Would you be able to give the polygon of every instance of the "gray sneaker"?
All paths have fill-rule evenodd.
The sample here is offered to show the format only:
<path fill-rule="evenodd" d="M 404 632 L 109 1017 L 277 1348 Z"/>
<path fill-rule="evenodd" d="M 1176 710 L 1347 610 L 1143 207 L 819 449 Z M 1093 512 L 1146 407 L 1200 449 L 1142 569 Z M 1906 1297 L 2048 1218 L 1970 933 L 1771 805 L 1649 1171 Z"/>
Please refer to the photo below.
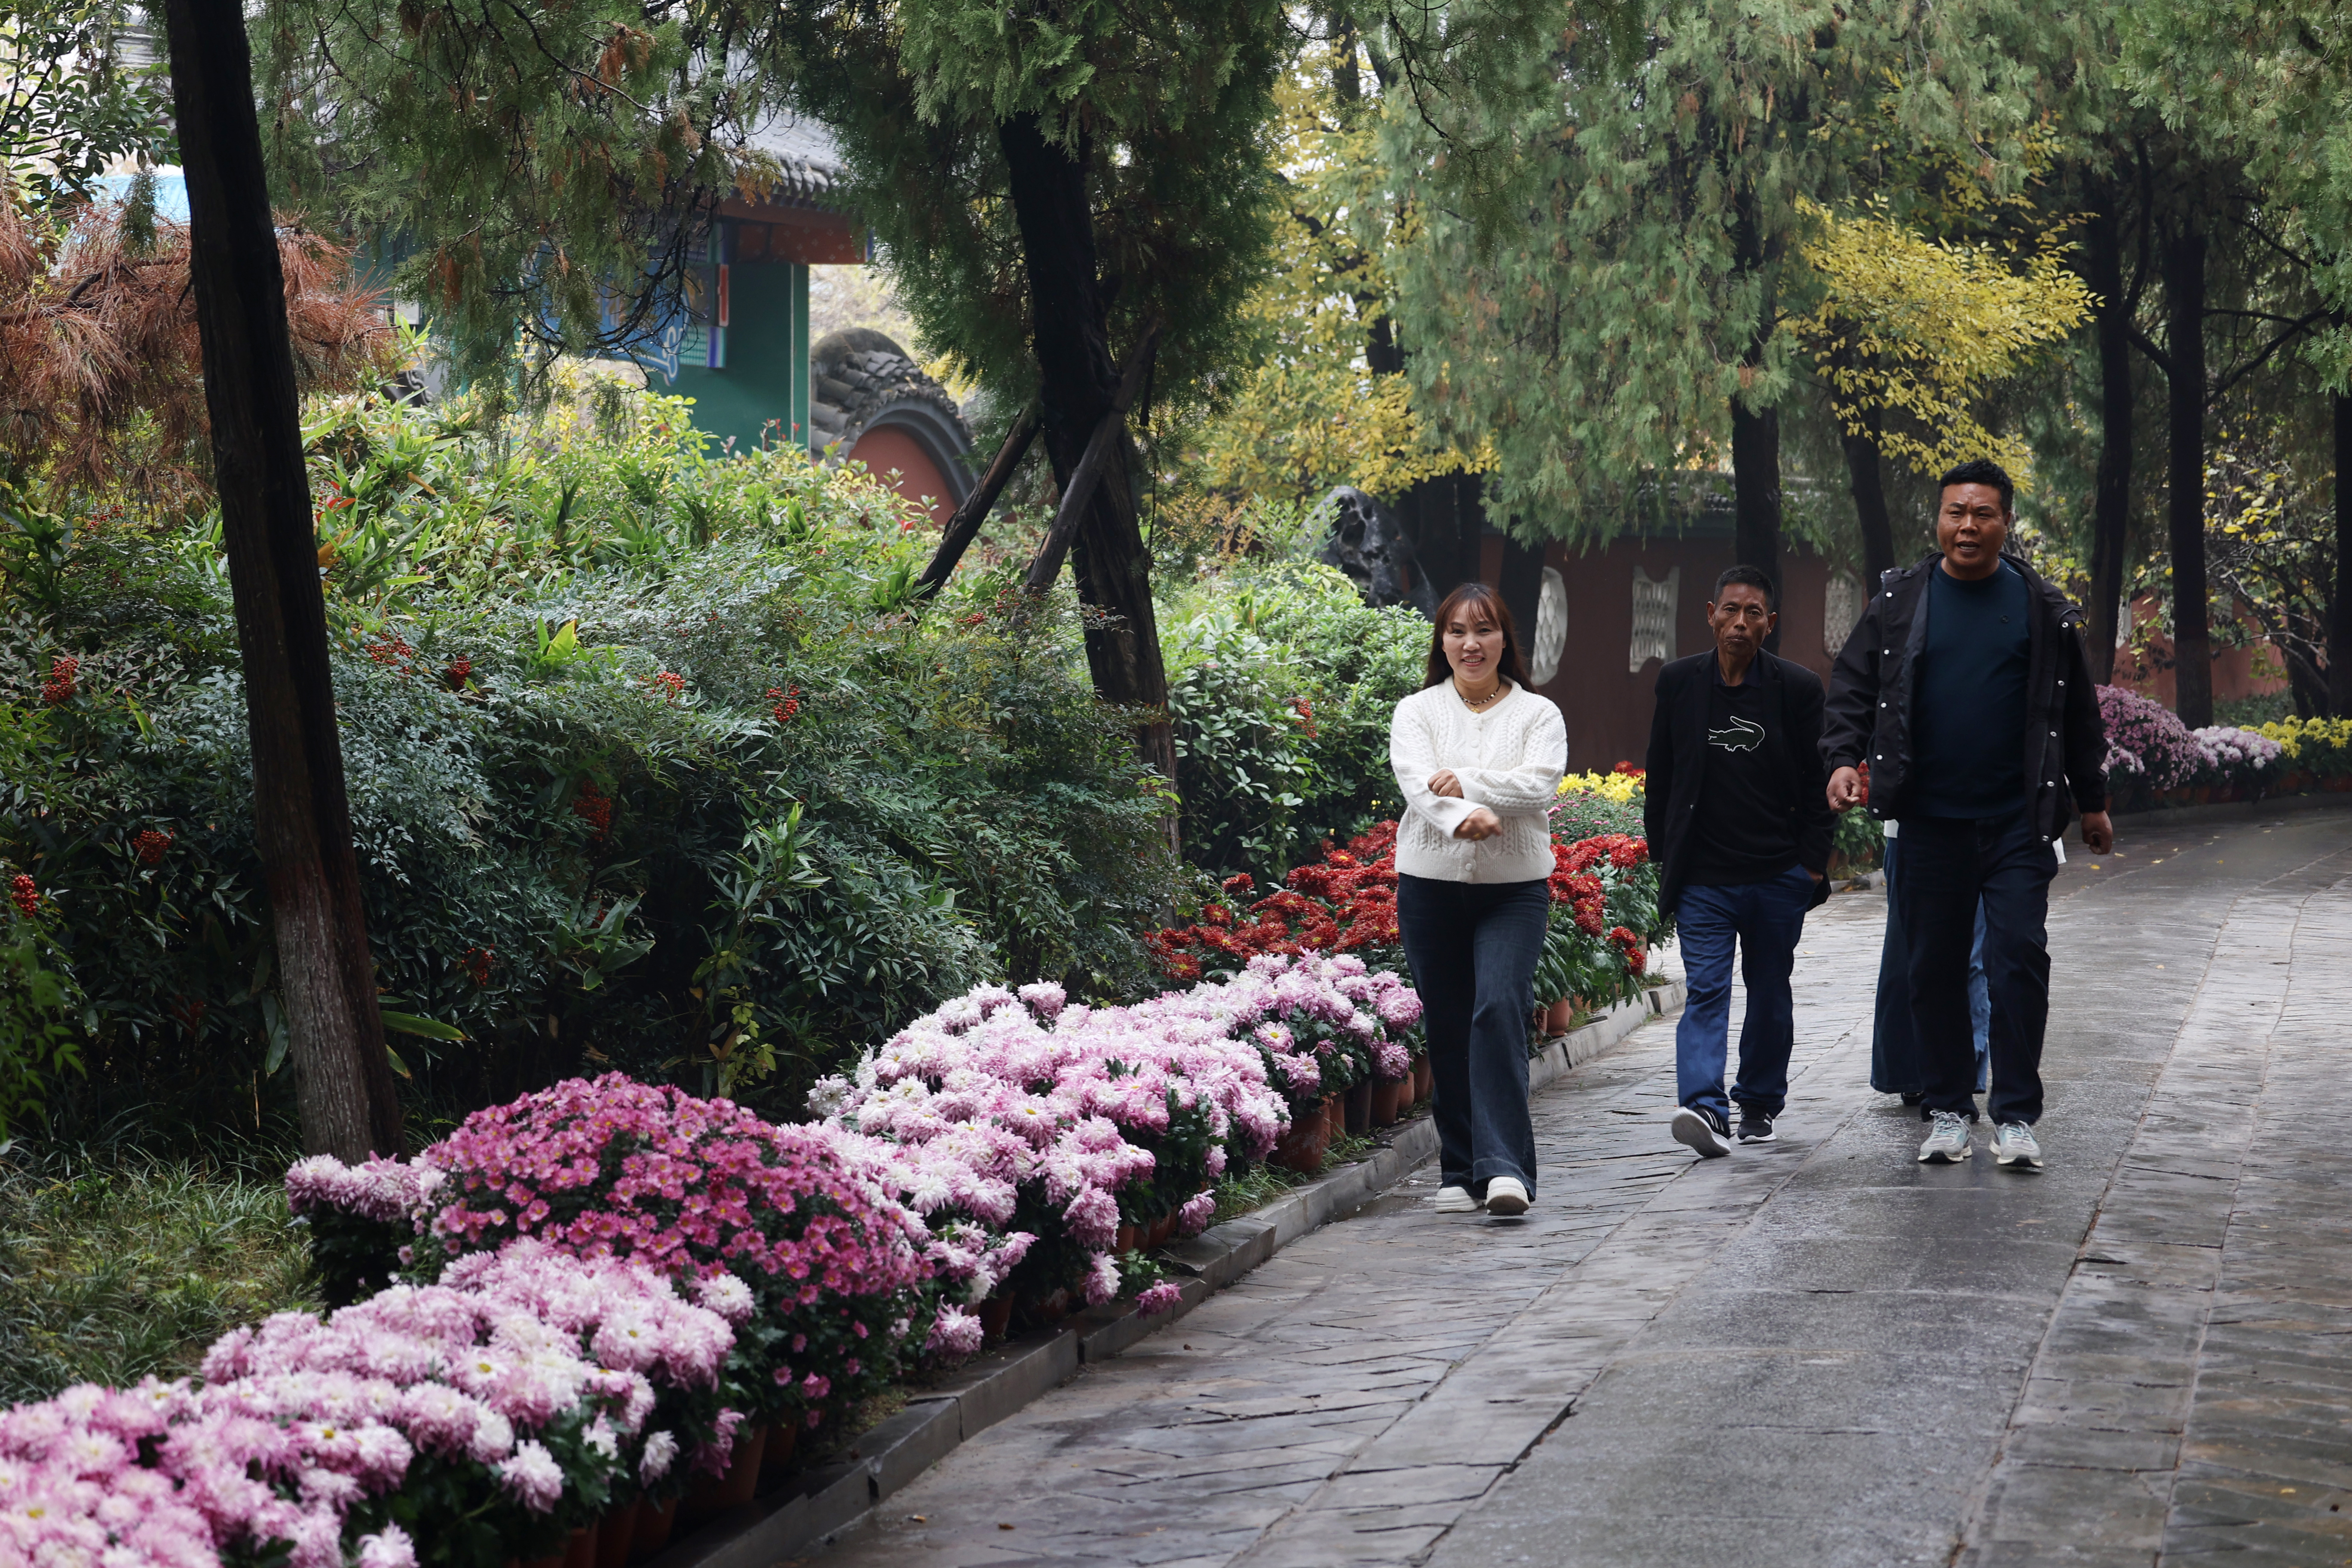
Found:
<path fill-rule="evenodd" d="M 1993 1149 L 1998 1165 L 2039 1171 L 2043 1167 L 2042 1151 L 2031 1127 L 2021 1122 L 2011 1122 L 1998 1126 L 1993 1142 Z"/>
<path fill-rule="evenodd" d="M 1933 1112 L 1931 1131 L 1920 1146 L 1917 1158 L 1920 1163 L 1945 1163 L 1965 1162 L 1970 1155 L 1969 1128 L 1968 1119 L 1957 1112 L 1937 1110 Z"/>

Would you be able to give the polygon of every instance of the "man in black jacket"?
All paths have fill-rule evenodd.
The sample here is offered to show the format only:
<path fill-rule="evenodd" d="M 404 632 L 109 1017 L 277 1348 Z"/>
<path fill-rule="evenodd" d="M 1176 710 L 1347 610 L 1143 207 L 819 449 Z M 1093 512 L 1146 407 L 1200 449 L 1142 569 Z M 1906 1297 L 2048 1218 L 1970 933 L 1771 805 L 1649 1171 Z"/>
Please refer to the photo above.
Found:
<path fill-rule="evenodd" d="M 1967 1161 L 1977 1109 L 1967 978 L 1978 904 L 1985 910 L 1984 962 L 1991 1000 L 1990 1102 L 1997 1163 L 2018 1170 L 2040 1169 L 2043 1157 L 2033 1127 L 2043 1109 L 2039 1067 L 2048 1012 L 2047 901 L 2065 825 L 2079 809 L 2085 846 L 2101 854 L 2112 847 L 2104 769 L 2106 742 L 2074 605 L 2003 548 L 2012 516 L 2013 485 L 1999 465 L 1978 459 L 1943 476 L 1937 524 L 1938 553 L 1915 567 L 1887 572 L 1836 662 L 1822 744 L 1832 809 L 1857 805 L 1864 792 L 1857 768 L 1869 765 L 1869 810 L 1901 823 L 1902 873 L 1894 889 L 1908 943 L 1908 1004 L 1925 1075 L 1922 1113 L 1933 1125 L 1917 1156 L 1924 1163 Z"/>
<path fill-rule="evenodd" d="M 1784 1104 L 1793 1028 L 1790 977 L 1805 913 L 1823 900 L 1833 818 L 1825 805 L 1819 746 L 1822 683 L 1810 671 L 1762 650 L 1775 624 L 1770 578 L 1754 567 L 1736 566 L 1721 574 L 1707 612 L 1715 650 L 1666 664 L 1660 673 L 1645 773 L 1644 828 L 1662 875 L 1661 907 L 1675 915 L 1688 994 L 1676 1037 L 1679 1105 L 1672 1134 L 1705 1157 L 1730 1152 L 1729 1104 L 1740 1107 L 1739 1142 L 1769 1142 Z M 1748 992 L 1737 1083 L 1726 1098 L 1729 990 L 1736 940 Z"/>

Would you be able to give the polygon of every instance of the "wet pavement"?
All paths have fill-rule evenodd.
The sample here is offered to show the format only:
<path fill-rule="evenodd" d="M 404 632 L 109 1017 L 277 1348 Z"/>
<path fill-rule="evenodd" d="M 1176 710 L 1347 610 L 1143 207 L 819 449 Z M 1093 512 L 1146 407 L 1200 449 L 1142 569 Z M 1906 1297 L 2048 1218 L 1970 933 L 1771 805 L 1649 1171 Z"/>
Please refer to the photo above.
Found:
<path fill-rule="evenodd" d="M 1433 1169 L 1292 1247 L 1181 1321 L 973 1439 L 823 1556 L 826 1563 L 926 1568 L 970 1564 L 2143 1564 L 2205 1560 L 2352 1563 L 2352 1185 L 2340 1156 L 2352 1099 L 2352 812 L 2325 811 L 2125 839 L 2123 854 L 2065 867 L 2053 904 L 2053 997 L 2041 1174 L 1997 1171 L 1981 1140 L 1968 1167 L 1917 1166 L 1916 1113 L 1866 1087 L 1882 900 L 1843 894 L 1811 920 L 1797 967 L 1798 1048 L 1780 1142 L 1702 1164 L 1665 1136 L 1673 1101 L 1672 1024 L 1654 1023 L 1537 1098 L 1541 1197 L 1525 1221 L 1433 1214 Z"/>

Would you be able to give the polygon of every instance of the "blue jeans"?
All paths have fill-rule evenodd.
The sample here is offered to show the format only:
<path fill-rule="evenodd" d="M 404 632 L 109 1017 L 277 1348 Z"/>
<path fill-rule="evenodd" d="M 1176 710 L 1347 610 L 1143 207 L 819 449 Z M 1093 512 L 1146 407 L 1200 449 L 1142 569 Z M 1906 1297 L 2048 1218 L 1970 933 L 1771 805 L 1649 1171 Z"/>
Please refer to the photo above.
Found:
<path fill-rule="evenodd" d="M 1925 1109 L 1976 1116 L 1971 1008 L 1967 994 L 1968 960 L 1980 910 L 1982 957 L 1990 1000 L 1989 1056 L 1990 1091 L 1987 1110 L 1996 1123 L 2037 1121 L 2043 1106 L 2038 1068 L 2047 1021 L 2050 963 L 2046 942 L 2048 889 L 2055 870 L 2054 850 L 2033 832 L 2029 816 L 2021 812 L 2007 817 L 1979 819 L 1910 818 L 1901 825 L 1902 873 L 1893 885 L 1908 942 L 1907 979 L 1912 1024 L 1921 1060 Z"/>
<path fill-rule="evenodd" d="M 1676 1033 L 1678 1102 L 1683 1106 L 1706 1109 L 1728 1120 L 1730 1101 L 1769 1117 L 1783 1110 L 1793 1032 L 1790 977 L 1795 952 L 1815 884 L 1802 867 L 1793 867 L 1772 881 L 1744 886 L 1685 888 L 1675 910 L 1688 997 Z M 1738 1047 L 1739 1073 L 1727 1102 L 1723 1087 L 1728 1045 L 1728 1012 L 1735 938 L 1748 994 Z"/>
<path fill-rule="evenodd" d="M 1531 1197 L 1536 1191 L 1536 1154 L 1528 1107 L 1528 1044 L 1533 1008 L 1532 975 L 1545 939 L 1551 898 L 1547 881 L 1475 884 L 1399 875 L 1398 914 L 1402 942 L 1420 997 L 1435 1087 L 1433 1113 L 1440 1139 L 1441 1180 L 1482 1197 L 1488 1181 L 1504 1175 L 1520 1180 Z"/>

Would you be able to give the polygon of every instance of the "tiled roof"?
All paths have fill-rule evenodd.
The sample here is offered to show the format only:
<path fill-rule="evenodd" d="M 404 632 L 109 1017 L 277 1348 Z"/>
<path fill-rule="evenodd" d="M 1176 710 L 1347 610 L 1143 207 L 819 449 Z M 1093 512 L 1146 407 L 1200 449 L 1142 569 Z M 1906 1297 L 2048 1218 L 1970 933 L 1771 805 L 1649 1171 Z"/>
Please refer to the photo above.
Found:
<path fill-rule="evenodd" d="M 843 166 L 838 148 L 829 129 L 818 121 L 782 112 L 747 136 L 748 146 L 774 157 L 782 170 L 782 181 L 766 198 L 780 205 L 824 206 L 843 179 Z"/>

